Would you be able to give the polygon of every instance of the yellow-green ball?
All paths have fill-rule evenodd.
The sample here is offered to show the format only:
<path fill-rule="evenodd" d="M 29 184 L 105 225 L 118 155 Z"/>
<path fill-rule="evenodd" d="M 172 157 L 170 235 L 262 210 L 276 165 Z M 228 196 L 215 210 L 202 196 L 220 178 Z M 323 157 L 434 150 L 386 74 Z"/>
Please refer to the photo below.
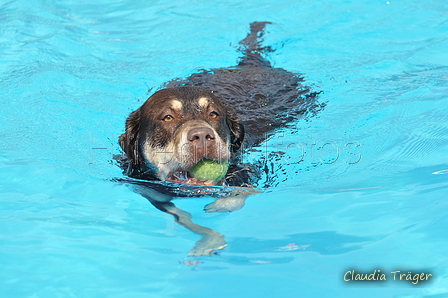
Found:
<path fill-rule="evenodd" d="M 227 172 L 228 168 L 228 162 L 226 161 L 220 162 L 207 159 L 203 159 L 197 163 L 195 167 L 189 172 L 191 176 L 198 179 L 202 181 L 211 180 L 218 182 L 223 178 L 224 178 Z"/>

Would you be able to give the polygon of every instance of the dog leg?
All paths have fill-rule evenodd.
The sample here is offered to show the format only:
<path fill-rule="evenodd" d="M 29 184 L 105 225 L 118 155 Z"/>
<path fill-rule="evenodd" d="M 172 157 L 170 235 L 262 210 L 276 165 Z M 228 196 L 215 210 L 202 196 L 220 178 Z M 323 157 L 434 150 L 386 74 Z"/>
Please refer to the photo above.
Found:
<path fill-rule="evenodd" d="M 194 256 L 194 257 L 211 255 L 216 250 L 221 250 L 227 245 L 223 237 L 225 236 L 211 229 L 194 223 L 191 219 L 192 218 L 191 214 L 178 208 L 171 202 L 172 198 L 169 196 L 156 191 L 148 187 L 145 187 L 134 185 L 134 190 L 139 193 L 147 199 L 158 209 L 164 212 L 172 215 L 177 223 L 182 226 L 201 237 L 200 241 L 197 241 L 195 247 L 189 251 L 189 256 Z"/>
<path fill-rule="evenodd" d="M 191 214 L 185 211 L 178 208 L 171 202 L 155 202 L 150 200 L 153 205 L 158 209 L 172 215 L 177 223 L 182 226 L 194 233 L 202 237 L 200 240 L 196 242 L 196 244 L 194 248 L 190 250 L 189 255 L 194 257 L 203 256 L 208 256 L 212 254 L 216 250 L 221 250 L 227 245 L 224 239 L 224 235 L 221 234 L 209 228 L 196 224 L 191 221 Z"/>

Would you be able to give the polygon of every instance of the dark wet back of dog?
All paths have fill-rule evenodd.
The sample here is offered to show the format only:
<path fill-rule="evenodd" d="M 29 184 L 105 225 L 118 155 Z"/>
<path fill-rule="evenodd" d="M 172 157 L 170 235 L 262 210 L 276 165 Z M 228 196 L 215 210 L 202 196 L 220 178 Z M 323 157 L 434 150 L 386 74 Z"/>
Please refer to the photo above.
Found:
<path fill-rule="evenodd" d="M 225 104 L 233 109 L 243 120 L 246 134 L 242 148 L 243 154 L 244 150 L 258 145 L 265 140 L 268 134 L 279 128 L 284 127 L 306 117 L 310 117 L 323 108 L 323 104 L 317 101 L 318 92 L 312 91 L 306 86 L 302 84 L 304 78 L 299 75 L 292 73 L 282 68 L 274 68 L 264 56 L 268 53 L 273 51 L 270 47 L 262 45 L 265 27 L 270 22 L 255 22 L 250 24 L 250 32 L 244 39 L 239 42 L 239 51 L 243 54 L 237 66 L 225 68 L 216 68 L 195 73 L 184 79 L 176 79 L 167 83 L 164 87 L 191 86 L 200 86 L 213 92 Z M 247 164 L 243 166 L 234 164 L 230 169 L 226 179 L 229 185 L 246 185 L 255 184 L 260 176 L 260 171 L 266 167 L 260 164 Z"/>
<path fill-rule="evenodd" d="M 264 140 L 267 133 L 294 121 L 313 114 L 322 107 L 316 100 L 317 93 L 311 91 L 309 87 L 302 85 L 303 78 L 282 68 L 272 68 L 270 62 L 262 56 L 273 51 L 270 47 L 262 46 L 265 25 L 270 22 L 255 22 L 250 25 L 250 33 L 244 39 L 239 42 L 240 46 L 239 51 L 243 54 L 238 65 L 233 67 L 205 70 L 193 74 L 185 79 L 178 79 L 167 83 L 165 87 L 186 86 L 199 86 L 212 91 L 225 104 L 233 109 L 241 118 L 244 124 L 246 133 L 245 140 L 245 148 L 257 145 Z"/>

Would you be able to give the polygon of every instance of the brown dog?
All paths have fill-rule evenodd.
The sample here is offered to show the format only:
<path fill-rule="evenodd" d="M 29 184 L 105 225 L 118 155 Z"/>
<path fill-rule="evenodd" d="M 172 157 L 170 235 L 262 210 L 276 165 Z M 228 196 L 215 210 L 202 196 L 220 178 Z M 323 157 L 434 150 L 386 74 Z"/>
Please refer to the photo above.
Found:
<path fill-rule="evenodd" d="M 260 55 L 271 50 L 267 47 L 262 47 L 261 39 L 266 22 L 256 22 L 251 24 L 251 30 L 247 37 L 241 41 L 241 51 L 244 55 L 236 67 L 214 69 L 196 73 L 184 80 L 174 80 L 166 84 L 166 88 L 155 93 L 139 108 L 130 115 L 126 122 L 126 132 L 120 136 L 119 143 L 128 158 L 125 172 L 128 176 L 145 180 L 158 180 L 197 185 L 205 183 L 191 177 L 188 172 L 202 157 L 218 161 L 229 160 L 231 164 L 228 174 L 218 185 L 247 186 L 251 184 L 254 168 L 238 166 L 238 155 L 235 155 L 245 138 L 244 149 L 262 142 L 268 132 L 285 125 L 308 114 L 317 112 L 323 105 L 316 102 L 316 93 L 301 85 L 302 78 L 281 68 L 272 68 L 267 60 Z"/>
<path fill-rule="evenodd" d="M 216 196 L 220 198 L 204 208 L 208 212 L 234 211 L 242 208 L 246 197 L 255 192 L 249 188 L 256 183 L 259 169 L 264 168 L 262 164 L 242 164 L 238 153 L 263 141 L 267 133 L 303 117 L 312 115 L 322 108 L 324 104 L 317 104 L 316 93 L 301 85 L 303 79 L 299 76 L 280 68 L 274 68 L 260 55 L 273 51 L 269 48 L 261 45 L 265 25 L 269 22 L 256 22 L 251 24 L 249 34 L 240 43 L 243 56 L 237 66 L 226 68 L 218 68 L 193 74 L 184 80 L 177 79 L 167 83 L 163 89 L 155 93 L 140 107 L 130 114 L 126 122 L 126 131 L 119 138 L 119 143 L 126 155 L 120 162 L 127 175 L 138 180 L 132 179 L 127 182 L 133 185 L 135 190 L 149 200 L 155 207 L 174 216 L 178 223 L 202 237 L 190 254 L 194 256 L 209 255 L 214 250 L 223 248 L 226 244 L 222 235 L 208 228 L 192 223 L 190 214 L 177 208 L 171 201 L 175 196 L 205 195 L 209 186 L 233 186 L 232 191 Z M 201 159 L 208 159 L 220 162 L 227 160 L 230 164 L 227 174 L 221 181 L 201 181 L 191 176 L 189 172 Z"/>

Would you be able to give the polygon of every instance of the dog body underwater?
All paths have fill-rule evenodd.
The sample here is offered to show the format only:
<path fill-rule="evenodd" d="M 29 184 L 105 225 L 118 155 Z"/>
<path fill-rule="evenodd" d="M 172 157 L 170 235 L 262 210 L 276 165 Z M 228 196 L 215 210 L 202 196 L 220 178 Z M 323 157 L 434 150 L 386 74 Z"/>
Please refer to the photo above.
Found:
<path fill-rule="evenodd" d="M 126 175 L 134 179 L 128 181 L 136 191 L 148 199 L 156 208 L 173 215 L 178 223 L 202 237 L 190 254 L 194 256 L 207 255 L 225 246 L 224 236 L 206 227 L 199 226 L 191 221 L 191 215 L 175 206 L 171 201 L 176 196 L 188 196 L 192 193 L 203 194 L 204 187 L 229 186 L 233 187 L 229 195 L 218 199 L 204 208 L 209 212 L 232 211 L 240 209 L 244 204 L 245 197 L 257 191 L 252 187 L 256 184 L 262 164 L 241 164 L 241 152 L 261 143 L 266 137 L 267 133 L 300 119 L 314 114 L 324 106 L 317 102 L 317 94 L 301 84 L 303 78 L 281 68 L 273 68 L 262 55 L 272 51 L 271 48 L 262 46 L 262 38 L 267 22 L 255 22 L 250 24 L 250 32 L 240 43 L 239 51 L 243 54 L 238 65 L 232 67 L 203 70 L 184 79 L 175 79 L 165 84 L 163 89 L 156 92 L 140 107 L 129 115 L 126 121 L 125 132 L 119 138 L 119 143 L 125 154 L 119 161 Z M 203 158 L 219 162 L 227 161 L 230 165 L 227 173 L 221 181 L 200 180 L 192 177 L 190 171 Z M 172 186 L 162 185 L 156 181 L 173 182 Z M 186 194 L 181 192 L 185 190 L 197 189 Z"/>

